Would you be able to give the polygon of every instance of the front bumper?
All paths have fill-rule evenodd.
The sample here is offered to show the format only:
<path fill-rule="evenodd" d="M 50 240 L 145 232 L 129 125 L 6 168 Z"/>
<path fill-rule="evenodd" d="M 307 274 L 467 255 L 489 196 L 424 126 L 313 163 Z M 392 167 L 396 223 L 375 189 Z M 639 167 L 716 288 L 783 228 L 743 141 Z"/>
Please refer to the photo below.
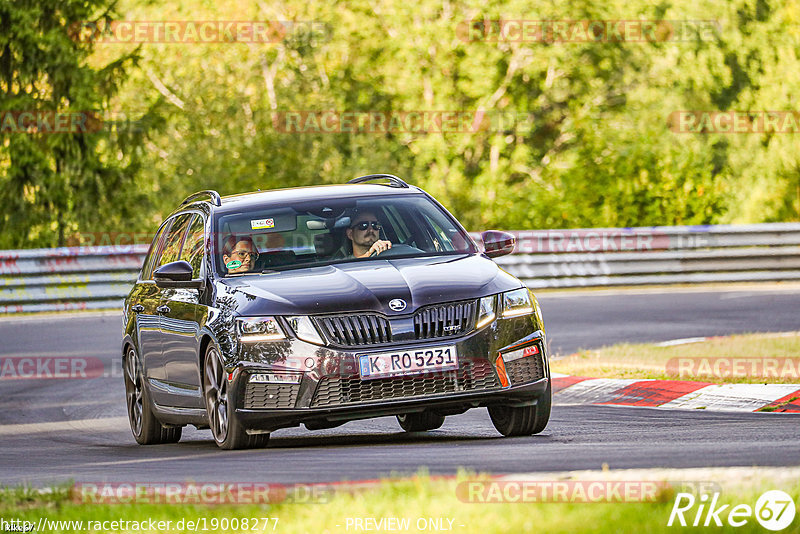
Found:
<path fill-rule="evenodd" d="M 538 398 L 548 393 L 550 378 L 544 333 L 535 319 L 535 315 L 497 320 L 481 329 L 457 338 L 421 340 L 400 345 L 377 346 L 368 348 L 345 348 L 321 347 L 295 339 L 280 343 L 261 343 L 241 348 L 237 361 L 230 366 L 230 393 L 236 407 L 236 416 L 245 427 L 252 430 L 268 431 L 309 422 L 332 426 L 337 422 L 433 409 L 444 416 L 461 413 L 470 408 L 495 405 L 519 406 L 536 404 Z M 453 371 L 366 380 L 360 378 L 357 362 L 360 354 L 389 350 L 416 350 L 444 344 L 456 345 L 460 369 Z M 298 383 L 252 384 L 250 376 L 256 373 L 286 373 L 303 378 Z M 497 365 L 498 354 L 518 353 L 526 347 L 536 347 L 535 358 L 516 359 L 509 365 Z"/>
<path fill-rule="evenodd" d="M 270 431 L 293 426 L 308 422 L 344 422 L 353 420 L 417 412 L 424 410 L 432 410 L 445 415 L 454 415 L 472 408 L 500 405 L 516 407 L 534 405 L 548 390 L 550 378 L 543 378 L 535 382 L 492 391 L 454 393 L 437 396 L 387 400 L 375 402 L 326 408 L 290 409 L 236 409 L 236 415 L 247 429 Z"/>

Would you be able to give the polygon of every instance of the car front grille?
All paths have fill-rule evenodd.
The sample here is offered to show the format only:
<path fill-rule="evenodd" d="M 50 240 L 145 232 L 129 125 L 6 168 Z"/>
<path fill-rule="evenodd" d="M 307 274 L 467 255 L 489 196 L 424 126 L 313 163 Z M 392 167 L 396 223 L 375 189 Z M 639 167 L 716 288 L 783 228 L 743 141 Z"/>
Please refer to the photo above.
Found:
<path fill-rule="evenodd" d="M 430 306 L 421 309 L 414 315 L 415 339 L 429 339 L 461 335 L 466 333 L 474 327 L 476 320 L 477 301 L 468 301 L 456 302 Z"/>
<path fill-rule="evenodd" d="M 358 315 L 320 316 L 315 318 L 318 326 L 322 329 L 324 334 L 333 344 L 341 346 L 361 346 L 388 343 L 392 341 L 391 329 L 388 319 L 378 314 L 362 314 Z"/>
<path fill-rule="evenodd" d="M 363 380 L 358 377 L 323 377 L 319 384 L 312 401 L 311 407 L 322 407 L 387 400 L 418 397 L 468 391 L 488 390 L 498 388 L 499 384 L 493 367 L 487 360 L 464 361 L 458 370 L 441 373 L 367 380 Z"/>
<path fill-rule="evenodd" d="M 294 408 L 300 386 L 299 384 L 248 383 L 245 391 L 244 408 L 249 409 L 280 408 Z"/>
<path fill-rule="evenodd" d="M 521 358 L 505 364 L 506 371 L 510 381 L 511 385 L 517 385 L 538 380 L 545 377 L 541 351 L 539 353 L 531 356 Z"/>
<path fill-rule="evenodd" d="M 315 316 L 314 320 L 324 335 L 333 345 L 345 347 L 360 347 L 393 343 L 393 337 L 390 319 L 378 313 L 361 313 L 349 315 Z M 476 321 L 477 301 L 472 300 L 426 306 L 413 315 L 414 340 L 423 340 L 445 338 L 464 335 L 473 329 Z"/>

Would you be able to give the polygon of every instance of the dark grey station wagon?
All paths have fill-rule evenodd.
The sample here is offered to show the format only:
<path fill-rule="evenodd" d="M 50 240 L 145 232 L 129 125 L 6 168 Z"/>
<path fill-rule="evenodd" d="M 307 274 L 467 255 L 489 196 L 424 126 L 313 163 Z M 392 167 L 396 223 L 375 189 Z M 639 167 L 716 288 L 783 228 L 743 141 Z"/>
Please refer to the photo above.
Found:
<path fill-rule="evenodd" d="M 133 435 L 139 444 L 178 442 L 184 425 L 210 429 L 217 446 L 226 449 L 266 446 L 271 431 L 302 424 L 311 430 L 334 427 L 351 420 L 395 415 L 401 427 L 410 432 L 437 429 L 448 416 L 487 406 L 493 425 L 505 436 L 541 433 L 549 420 L 552 393 L 544 327 L 536 297 L 516 278 L 498 267 L 490 258 L 513 252 L 514 236 L 498 231 L 484 231 L 480 248 L 456 219 L 426 192 L 390 175 L 370 175 L 339 185 L 286 189 L 220 197 L 214 190 L 189 196 L 159 227 L 140 274 L 125 303 L 122 354 L 128 414 Z"/>

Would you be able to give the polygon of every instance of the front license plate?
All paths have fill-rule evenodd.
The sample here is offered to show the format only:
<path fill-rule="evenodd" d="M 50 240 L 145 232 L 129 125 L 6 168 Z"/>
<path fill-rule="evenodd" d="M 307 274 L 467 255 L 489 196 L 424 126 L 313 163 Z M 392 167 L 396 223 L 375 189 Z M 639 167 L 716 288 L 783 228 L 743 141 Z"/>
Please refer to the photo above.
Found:
<path fill-rule="evenodd" d="M 369 379 L 418 374 L 433 371 L 445 371 L 458 369 L 458 360 L 455 345 L 450 345 L 413 350 L 364 354 L 359 356 L 360 368 L 360 375 L 362 379 Z"/>

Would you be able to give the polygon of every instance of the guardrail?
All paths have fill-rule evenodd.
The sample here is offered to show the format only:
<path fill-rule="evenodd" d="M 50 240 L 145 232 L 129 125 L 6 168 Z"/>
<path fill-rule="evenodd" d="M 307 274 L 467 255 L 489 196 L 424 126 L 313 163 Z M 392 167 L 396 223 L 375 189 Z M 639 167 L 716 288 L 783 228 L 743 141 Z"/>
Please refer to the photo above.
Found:
<path fill-rule="evenodd" d="M 800 279 L 800 223 L 773 223 L 756 225 L 657 227 L 527 231 L 512 232 L 518 239 L 514 255 L 497 258 L 497 263 L 533 288 L 545 288 L 755 281 L 783 281 Z"/>
<path fill-rule="evenodd" d="M 0 313 L 8 313 L 119 308 L 137 276 L 148 248 L 147 244 L 146 245 L 104 246 L 0 251 Z"/>
<path fill-rule="evenodd" d="M 800 223 L 775 223 L 743 226 L 701 226 L 519 231 L 512 232 L 517 238 L 516 253 L 496 259 L 497 263 L 535 289 L 546 288 L 720 282 L 800 280 Z M 127 245 L 28 250 L 0 251 L 0 313 L 118 308 L 135 279 L 147 250 L 147 245 Z M 479 242 L 480 234 L 472 234 Z"/>

